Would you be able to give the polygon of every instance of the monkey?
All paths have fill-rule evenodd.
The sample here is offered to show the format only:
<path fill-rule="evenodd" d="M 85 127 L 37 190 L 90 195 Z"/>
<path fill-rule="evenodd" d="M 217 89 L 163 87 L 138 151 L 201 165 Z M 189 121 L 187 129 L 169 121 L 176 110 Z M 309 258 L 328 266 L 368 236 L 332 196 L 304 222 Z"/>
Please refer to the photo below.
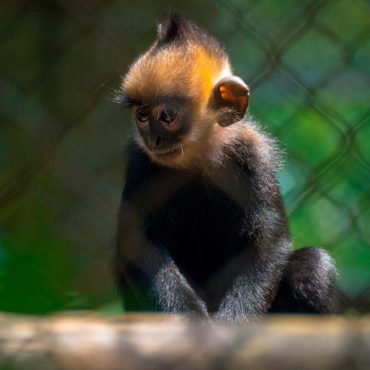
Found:
<path fill-rule="evenodd" d="M 277 178 L 281 160 L 280 152 L 275 141 L 246 114 L 251 90 L 240 77 L 234 75 L 225 49 L 217 40 L 195 24 L 179 15 L 171 14 L 158 27 L 157 40 L 133 63 L 124 78 L 116 100 L 132 112 L 135 131 L 127 146 L 126 155 L 125 184 L 119 211 L 117 239 L 113 261 L 114 276 L 126 310 L 150 310 L 183 314 L 191 317 L 237 324 L 265 313 L 332 313 L 335 305 L 335 264 L 327 252 L 320 248 L 308 247 L 293 251 L 291 238 Z"/>

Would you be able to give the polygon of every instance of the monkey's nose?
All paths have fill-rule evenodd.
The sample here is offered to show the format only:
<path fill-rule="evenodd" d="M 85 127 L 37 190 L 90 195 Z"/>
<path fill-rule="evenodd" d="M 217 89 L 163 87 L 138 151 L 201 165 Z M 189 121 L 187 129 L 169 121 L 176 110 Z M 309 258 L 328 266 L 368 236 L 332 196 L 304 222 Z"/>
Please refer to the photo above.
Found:
<path fill-rule="evenodd" d="M 176 110 L 163 104 L 160 104 L 152 109 L 152 116 L 156 118 L 154 125 L 160 134 L 166 135 L 178 132 L 181 129 L 182 125 L 181 121 Z"/>

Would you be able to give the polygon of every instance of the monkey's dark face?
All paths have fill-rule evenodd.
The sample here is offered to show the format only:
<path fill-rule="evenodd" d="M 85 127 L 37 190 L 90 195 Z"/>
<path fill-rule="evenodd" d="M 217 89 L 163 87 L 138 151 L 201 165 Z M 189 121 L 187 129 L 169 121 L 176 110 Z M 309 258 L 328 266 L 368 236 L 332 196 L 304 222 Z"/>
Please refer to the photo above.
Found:
<path fill-rule="evenodd" d="M 191 126 L 191 103 L 185 98 L 162 98 L 150 103 L 134 106 L 133 112 L 136 125 L 141 138 L 147 150 L 157 157 L 173 157 L 183 153 L 183 145 L 182 140 L 189 133 Z"/>

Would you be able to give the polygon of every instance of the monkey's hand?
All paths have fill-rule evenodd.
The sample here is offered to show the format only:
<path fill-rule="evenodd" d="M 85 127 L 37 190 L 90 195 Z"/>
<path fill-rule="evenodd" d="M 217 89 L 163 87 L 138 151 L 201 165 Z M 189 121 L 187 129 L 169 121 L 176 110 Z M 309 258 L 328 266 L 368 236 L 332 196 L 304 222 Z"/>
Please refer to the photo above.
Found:
<path fill-rule="evenodd" d="M 161 310 L 167 312 L 182 313 L 199 316 L 204 318 L 208 317 L 207 309 L 205 304 L 198 296 L 180 272 L 175 264 L 172 260 L 170 260 L 160 268 L 156 274 L 153 283 L 153 291 L 154 297 Z"/>

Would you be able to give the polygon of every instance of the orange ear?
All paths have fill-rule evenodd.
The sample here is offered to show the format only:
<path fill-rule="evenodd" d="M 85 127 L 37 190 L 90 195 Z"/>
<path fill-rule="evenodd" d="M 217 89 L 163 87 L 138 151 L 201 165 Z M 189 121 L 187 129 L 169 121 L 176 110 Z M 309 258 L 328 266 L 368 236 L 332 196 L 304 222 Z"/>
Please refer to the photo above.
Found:
<path fill-rule="evenodd" d="M 241 78 L 234 76 L 230 76 L 222 79 L 216 84 L 213 90 L 214 106 L 220 112 L 218 122 L 222 126 L 227 126 L 240 120 L 244 117 L 248 105 L 250 93 L 248 87 Z"/>

